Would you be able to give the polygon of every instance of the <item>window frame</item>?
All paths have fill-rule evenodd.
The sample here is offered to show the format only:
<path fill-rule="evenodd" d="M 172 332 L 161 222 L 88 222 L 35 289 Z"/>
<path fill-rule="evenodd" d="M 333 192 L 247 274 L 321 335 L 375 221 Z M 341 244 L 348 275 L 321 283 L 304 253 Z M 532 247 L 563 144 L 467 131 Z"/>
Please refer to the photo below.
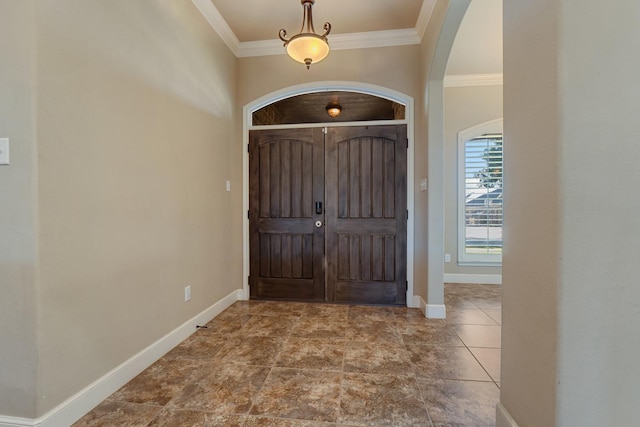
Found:
<path fill-rule="evenodd" d="M 466 142 L 475 138 L 481 137 L 486 134 L 503 134 L 503 117 L 492 121 L 485 122 L 459 132 L 458 135 L 458 148 L 457 152 L 458 158 L 457 179 L 458 177 L 457 196 L 457 206 L 458 224 L 457 228 L 458 236 L 458 265 L 469 266 L 502 266 L 502 253 L 498 254 L 470 254 L 466 252 Z M 503 167 L 503 186 L 504 184 L 504 165 Z M 503 146 L 503 164 L 504 162 L 504 144 Z M 504 227 L 504 210 L 503 213 L 503 222 L 502 227 Z"/>

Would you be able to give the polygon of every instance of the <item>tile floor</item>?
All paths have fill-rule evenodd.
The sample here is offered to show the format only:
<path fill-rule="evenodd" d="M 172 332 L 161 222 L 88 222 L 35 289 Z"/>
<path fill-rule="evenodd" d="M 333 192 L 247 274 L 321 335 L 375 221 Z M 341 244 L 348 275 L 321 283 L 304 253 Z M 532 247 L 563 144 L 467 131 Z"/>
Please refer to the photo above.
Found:
<path fill-rule="evenodd" d="M 345 426 L 491 426 L 495 425 L 495 406 L 499 398 L 501 291 L 499 286 L 447 284 L 445 290 L 448 320 L 426 320 L 419 310 L 399 307 L 380 307 L 271 302 L 237 302 L 224 312 L 126 385 L 77 422 L 74 426 L 273 426 L 296 427 Z"/>

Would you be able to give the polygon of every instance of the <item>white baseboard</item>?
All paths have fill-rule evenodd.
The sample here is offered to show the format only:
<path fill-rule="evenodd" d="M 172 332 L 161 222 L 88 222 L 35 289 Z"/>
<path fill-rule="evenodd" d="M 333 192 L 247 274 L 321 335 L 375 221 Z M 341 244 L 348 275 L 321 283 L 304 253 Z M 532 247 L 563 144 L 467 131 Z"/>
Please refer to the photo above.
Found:
<path fill-rule="evenodd" d="M 0 427 L 24 427 L 38 425 L 34 424 L 34 419 L 29 419 L 16 417 L 12 417 L 0 416 Z"/>
<path fill-rule="evenodd" d="M 420 296 L 414 295 L 408 295 L 407 293 L 407 307 L 410 308 L 421 308 L 420 302 L 421 298 Z"/>
<path fill-rule="evenodd" d="M 446 317 L 446 306 L 443 304 L 427 304 L 426 307 L 426 313 L 425 313 L 427 318 L 438 319 L 445 319 Z"/>
<path fill-rule="evenodd" d="M 496 427 L 519 427 L 515 421 L 501 403 L 502 402 L 498 402 L 496 406 Z"/>
<path fill-rule="evenodd" d="M 422 297 L 418 295 L 414 295 L 413 298 L 413 303 L 412 308 L 419 308 L 425 316 L 426 318 L 426 303 Z"/>
<path fill-rule="evenodd" d="M 421 296 L 417 295 L 413 297 L 413 306 L 420 309 L 424 314 L 426 318 L 442 319 L 446 318 L 446 308 L 444 304 L 427 304 L 425 300 Z"/>
<path fill-rule="evenodd" d="M 447 283 L 479 284 L 493 284 L 502 285 L 502 275 L 476 274 L 444 274 L 444 282 Z"/>
<path fill-rule="evenodd" d="M 0 416 L 0 427 L 52 427 L 69 426 L 79 419 L 104 400 L 196 331 L 196 325 L 204 325 L 234 303 L 244 296 L 243 290 L 236 290 L 231 293 L 149 346 L 68 399 L 40 418 L 34 419 Z"/>

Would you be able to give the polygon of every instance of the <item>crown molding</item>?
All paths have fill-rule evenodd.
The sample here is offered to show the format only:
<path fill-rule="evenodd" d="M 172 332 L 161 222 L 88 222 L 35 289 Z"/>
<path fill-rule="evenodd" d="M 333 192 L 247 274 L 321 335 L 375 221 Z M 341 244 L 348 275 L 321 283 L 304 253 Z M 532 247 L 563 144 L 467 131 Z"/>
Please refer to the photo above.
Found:
<path fill-rule="evenodd" d="M 404 29 L 400 30 L 394 30 L 343 34 L 332 35 L 329 42 L 331 50 L 344 50 L 395 46 L 419 44 L 420 39 L 415 29 Z M 286 53 L 282 41 L 275 39 L 270 40 L 266 40 L 247 42 L 241 42 L 237 51 L 236 56 L 241 58 L 248 57 L 278 55 Z"/>
<path fill-rule="evenodd" d="M 415 29 L 421 41 L 422 40 L 426 31 L 427 27 L 436 5 L 436 0 L 424 0 L 417 20 Z"/>
<path fill-rule="evenodd" d="M 270 40 L 265 40 L 246 42 L 241 42 L 236 56 L 240 58 L 275 55 L 287 53 L 283 46 L 283 42 L 277 39 L 272 39 Z"/>
<path fill-rule="evenodd" d="M 443 81 L 444 87 L 460 87 L 483 86 L 503 85 L 503 73 L 493 73 L 489 74 L 479 74 L 457 75 L 446 75 Z"/>
<path fill-rule="evenodd" d="M 407 45 L 420 44 L 421 40 L 415 29 L 410 29 L 403 29 L 379 31 L 357 33 L 339 34 L 332 36 L 330 41 L 331 49 L 338 50 L 398 46 Z"/>
<path fill-rule="evenodd" d="M 420 44 L 435 6 L 436 0 L 424 0 L 415 28 L 355 33 L 339 34 L 330 36 L 330 45 L 332 50 L 340 50 L 385 47 Z M 214 30 L 221 38 L 235 56 L 240 58 L 247 57 L 277 55 L 285 53 L 280 40 L 276 39 L 245 42 L 240 42 L 223 17 L 210 0 L 192 0 L 192 2 Z"/>
<path fill-rule="evenodd" d="M 224 18 L 210 0 L 192 0 L 192 2 L 212 28 L 217 33 L 233 54 L 234 54 L 237 58 L 241 43 L 229 26 Z"/>

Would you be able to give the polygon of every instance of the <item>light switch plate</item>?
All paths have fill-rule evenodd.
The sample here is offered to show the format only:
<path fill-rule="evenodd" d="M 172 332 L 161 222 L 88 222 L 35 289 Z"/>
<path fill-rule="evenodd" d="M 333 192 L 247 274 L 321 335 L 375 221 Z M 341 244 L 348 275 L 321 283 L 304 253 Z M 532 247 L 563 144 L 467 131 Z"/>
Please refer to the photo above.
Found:
<path fill-rule="evenodd" d="M 0 138 L 0 165 L 8 165 L 10 164 L 9 153 L 9 139 L 7 138 Z"/>
<path fill-rule="evenodd" d="M 423 191 L 427 191 L 427 179 L 425 178 L 420 181 L 420 190 Z"/>

